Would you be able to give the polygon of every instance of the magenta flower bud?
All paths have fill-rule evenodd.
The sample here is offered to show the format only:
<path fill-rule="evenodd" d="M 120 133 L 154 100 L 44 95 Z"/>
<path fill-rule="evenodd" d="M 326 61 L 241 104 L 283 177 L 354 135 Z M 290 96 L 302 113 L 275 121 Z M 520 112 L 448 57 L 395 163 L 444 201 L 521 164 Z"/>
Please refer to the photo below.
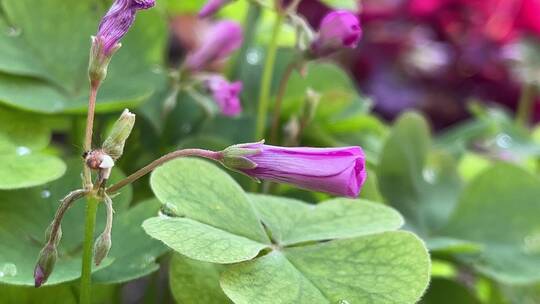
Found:
<path fill-rule="evenodd" d="M 191 54 L 189 54 L 186 60 L 186 67 L 190 70 L 195 71 L 202 70 L 217 61 L 223 60 L 240 47 L 242 43 L 243 37 L 242 29 L 240 25 L 232 21 L 221 21 L 211 25 L 213 26 L 203 34 L 202 41 L 203 41 L 202 45 Z"/>
<path fill-rule="evenodd" d="M 313 55 L 317 57 L 326 56 L 343 48 L 354 48 L 358 45 L 362 32 L 359 19 L 356 15 L 347 11 L 340 10 L 331 12 L 325 16 L 321 22 L 318 34 L 311 46 L 311 51 Z"/>
<path fill-rule="evenodd" d="M 233 0 L 208 0 L 206 4 L 203 7 L 198 14 L 200 18 L 205 18 L 213 15 L 223 7 L 232 1 Z"/>
<path fill-rule="evenodd" d="M 57 250 L 55 244 L 47 244 L 41 251 L 39 256 L 38 261 L 34 270 L 35 287 L 37 288 L 46 282 L 53 270 L 56 263 L 57 257 Z"/>
<path fill-rule="evenodd" d="M 290 184 L 309 190 L 325 192 L 342 196 L 357 197 L 363 184 L 367 177 L 365 165 L 365 155 L 360 147 L 324 148 L 314 148 L 302 147 L 290 148 L 266 145 L 262 142 L 232 146 L 222 152 L 224 165 L 232 169 L 243 173 L 254 178 Z"/>
<path fill-rule="evenodd" d="M 156 0 L 116 0 L 101 21 L 96 36 L 92 38 L 92 45 L 90 53 L 89 68 L 89 77 L 93 87 L 96 87 L 106 77 L 108 65 L 113 54 L 119 49 L 121 45 L 119 41 L 127 32 L 135 20 L 136 11 L 150 8 L 154 6 Z"/>
<path fill-rule="evenodd" d="M 116 47 L 120 40 L 127 32 L 134 22 L 136 13 L 138 10 L 149 9 L 155 5 L 155 0 L 116 0 L 101 21 L 99 27 L 96 37 L 103 45 L 103 52 L 105 56 L 109 56 L 112 50 Z"/>
<path fill-rule="evenodd" d="M 239 95 L 241 93 L 243 85 L 241 81 L 237 81 L 230 84 L 226 79 L 219 75 L 214 75 L 207 79 L 205 83 L 208 90 L 211 94 L 214 100 L 220 109 L 221 113 L 226 116 L 235 116 L 241 113 L 242 109 L 242 106 L 240 102 Z"/>

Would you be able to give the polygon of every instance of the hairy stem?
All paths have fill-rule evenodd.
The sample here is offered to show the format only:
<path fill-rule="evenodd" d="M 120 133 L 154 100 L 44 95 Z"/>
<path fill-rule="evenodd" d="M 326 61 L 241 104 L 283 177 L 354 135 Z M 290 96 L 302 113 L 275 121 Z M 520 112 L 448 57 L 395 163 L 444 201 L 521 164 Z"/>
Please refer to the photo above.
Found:
<path fill-rule="evenodd" d="M 297 62 L 293 61 L 288 64 L 283 76 L 280 81 L 276 98 L 274 107 L 272 124 L 271 128 L 270 139 L 270 143 L 277 144 L 277 140 L 279 127 L 279 123 L 281 114 L 281 108 L 284 96 L 287 86 L 290 77 L 297 66 Z"/>
<path fill-rule="evenodd" d="M 270 96 L 275 62 L 278 46 L 278 39 L 285 17 L 285 15 L 276 8 L 277 12 L 277 15 L 273 25 L 271 40 L 267 48 L 265 65 L 264 66 L 263 75 L 261 81 L 256 125 L 255 140 L 259 140 L 264 137 Z"/>
<path fill-rule="evenodd" d="M 51 225 L 50 236 L 48 240 L 48 244 L 51 245 L 55 243 L 61 223 L 63 217 L 66 211 L 71 207 L 73 203 L 87 194 L 86 190 L 79 189 L 71 192 L 65 197 L 61 200 L 61 204 L 57 210 L 55 216 Z"/>
<path fill-rule="evenodd" d="M 83 246 L 82 271 L 80 285 L 80 304 L 91 304 L 91 284 L 92 267 L 93 245 L 94 234 L 96 218 L 97 209 L 99 201 L 98 198 L 93 195 L 89 195 L 87 198 L 87 202 L 85 222 L 85 233 Z"/>
<path fill-rule="evenodd" d="M 90 92 L 88 106 L 87 120 L 86 125 L 85 136 L 83 144 L 83 148 L 85 152 L 89 152 L 91 150 L 92 144 L 93 129 L 95 108 L 97 94 L 99 87 L 99 83 L 92 82 L 90 88 Z M 90 168 L 88 168 L 84 163 L 83 168 L 84 189 L 92 189 L 92 184 Z"/>
<path fill-rule="evenodd" d="M 125 186 L 132 183 L 138 179 L 149 173 L 159 166 L 171 160 L 182 157 L 194 156 L 201 157 L 218 161 L 220 160 L 222 156 L 221 152 L 217 152 L 208 150 L 198 149 L 185 149 L 181 150 L 178 150 L 165 155 L 154 161 L 117 183 L 108 188 L 107 191 L 108 194 L 112 194 L 116 192 Z"/>
<path fill-rule="evenodd" d="M 518 104 L 518 108 L 517 108 L 515 120 L 517 124 L 527 127 L 530 120 L 531 115 L 533 108 L 536 95 L 536 89 L 534 85 L 529 84 L 525 84 L 522 89 L 521 95 Z"/>

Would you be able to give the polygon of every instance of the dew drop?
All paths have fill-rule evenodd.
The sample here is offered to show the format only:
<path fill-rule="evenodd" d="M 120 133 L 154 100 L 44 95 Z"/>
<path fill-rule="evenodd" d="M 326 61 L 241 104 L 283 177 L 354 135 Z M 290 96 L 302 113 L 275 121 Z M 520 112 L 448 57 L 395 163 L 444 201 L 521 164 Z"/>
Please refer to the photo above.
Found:
<path fill-rule="evenodd" d="M 21 35 L 22 31 L 20 28 L 10 27 L 6 30 L 7 35 L 10 37 L 17 37 Z"/>
<path fill-rule="evenodd" d="M 0 267 L 1 271 L 0 272 L 0 277 L 8 276 L 12 277 L 17 275 L 17 268 L 15 264 L 11 263 L 7 263 Z"/>
<path fill-rule="evenodd" d="M 252 65 L 256 65 L 260 63 L 261 59 L 261 54 L 260 50 L 256 49 L 251 49 L 247 52 L 246 57 L 246 62 Z"/>
<path fill-rule="evenodd" d="M 512 138 L 507 134 L 503 133 L 497 135 L 495 140 L 498 147 L 499 146 L 501 148 L 506 149 L 510 148 L 512 146 L 513 142 Z"/>
<path fill-rule="evenodd" d="M 48 190 L 43 190 L 40 194 L 41 197 L 45 199 L 50 197 L 51 196 L 51 192 Z"/>
<path fill-rule="evenodd" d="M 189 133 L 192 129 L 192 128 L 191 124 L 187 123 L 183 124 L 181 127 L 181 131 L 185 133 Z"/>
<path fill-rule="evenodd" d="M 432 168 L 425 168 L 422 172 L 423 177 L 426 182 L 432 184 L 434 184 L 437 180 L 437 176 L 435 170 Z"/>
<path fill-rule="evenodd" d="M 31 152 L 30 148 L 24 146 L 20 146 L 16 148 L 16 154 L 20 156 L 29 155 Z"/>

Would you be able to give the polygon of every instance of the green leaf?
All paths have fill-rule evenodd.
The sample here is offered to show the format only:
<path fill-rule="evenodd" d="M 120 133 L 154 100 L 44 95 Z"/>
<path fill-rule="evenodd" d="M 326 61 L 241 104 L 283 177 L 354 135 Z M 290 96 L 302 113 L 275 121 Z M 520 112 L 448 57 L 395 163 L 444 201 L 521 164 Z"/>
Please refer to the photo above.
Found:
<path fill-rule="evenodd" d="M 23 152 L 27 150 L 41 150 L 49 144 L 51 135 L 51 131 L 48 126 L 46 120 L 41 116 L 15 111 L 9 111 L 3 108 L 0 108 L 0 154 L 13 154 L 18 152 Z"/>
<path fill-rule="evenodd" d="M 452 157 L 442 152 L 430 152 L 431 142 L 427 123 L 419 114 L 407 113 L 398 119 L 383 149 L 377 172 L 381 194 L 385 197 L 387 201 L 404 215 L 408 226 L 421 235 L 433 234 L 445 224 L 453 211 L 461 187 L 461 183 L 455 169 L 455 162 Z"/>
<path fill-rule="evenodd" d="M 176 216 L 183 216 L 218 229 L 247 238 L 260 243 L 268 243 L 267 237 L 247 197 L 241 188 L 231 177 L 208 162 L 200 159 L 178 159 L 169 162 L 155 170 L 151 177 L 151 186 L 156 196 L 162 203 L 174 208 Z"/>
<path fill-rule="evenodd" d="M 359 2 L 355 0 L 322 0 L 323 3 L 331 7 L 341 9 L 346 9 L 354 12 L 358 11 L 359 7 Z"/>
<path fill-rule="evenodd" d="M 78 290 L 79 284 L 65 284 L 54 286 L 46 286 L 38 288 L 33 287 L 25 287 L 0 284 L 0 293 L 2 296 L 1 303 L 13 303 L 36 304 L 57 304 L 61 298 L 61 304 L 75 304 L 79 303 L 79 299 Z M 92 303 L 98 304 L 110 302 L 116 291 L 117 286 L 111 285 L 94 285 L 92 288 Z"/>
<path fill-rule="evenodd" d="M 380 204 L 376 204 L 363 200 L 356 200 L 340 198 L 327 201 L 317 205 L 309 205 L 297 200 L 263 195 L 251 194 L 250 198 L 265 224 L 271 232 L 274 240 L 281 245 L 287 245 L 304 242 L 343 238 L 349 238 L 391 230 L 395 230 L 402 226 L 403 220 L 397 212 L 390 208 Z"/>
<path fill-rule="evenodd" d="M 147 233 L 153 237 L 162 241 L 168 246 L 180 253 L 190 258 L 202 261 L 217 263 L 233 263 L 253 259 L 260 251 L 269 245 L 263 244 L 241 236 L 236 235 L 190 219 L 182 218 L 154 217 L 145 221 L 143 227 Z"/>
<path fill-rule="evenodd" d="M 427 292 L 420 303 L 421 304 L 457 304 L 455 303 L 464 304 L 478 304 L 482 303 L 474 296 L 473 291 L 468 289 L 464 286 L 452 280 L 444 279 L 434 279 L 430 284 L 429 288 Z"/>
<path fill-rule="evenodd" d="M 406 232 L 387 232 L 385 233 L 300 247 L 287 248 L 282 252 L 275 251 L 258 259 L 230 266 L 221 278 L 221 285 L 227 295 L 236 303 L 253 303 L 253 299 L 257 299 L 257 303 L 340 303 L 414 303 L 419 299 L 427 286 L 429 279 L 429 256 L 422 242 L 413 234 Z"/>
<path fill-rule="evenodd" d="M 89 0 L 85 0 L 66 3 L 60 0 L 43 1 L 35 0 L 7 0 L 2 2 L 1 7 L 5 14 L 5 19 L 0 19 L 0 101 L 11 106 L 31 111 L 48 113 L 69 112 L 81 112 L 85 110 L 88 96 L 87 64 L 90 47 L 90 36 L 95 35 L 100 19 L 106 8 L 100 3 Z M 152 92 L 157 77 L 152 71 L 152 65 L 159 63 L 165 41 L 165 25 L 156 12 L 140 12 L 133 28 L 123 41 L 124 47 L 114 56 L 109 70 L 109 74 L 98 96 L 97 111 L 116 110 L 139 103 Z"/>
<path fill-rule="evenodd" d="M 66 170 L 66 166 L 63 161 L 56 157 L 52 156 L 38 154 L 22 155 L 13 154 L 15 155 L 0 155 L 0 163 L 3 164 L 0 170 L 0 190 L 5 190 L 22 188 L 26 188 L 46 183 L 54 180 L 62 176 Z"/>
<path fill-rule="evenodd" d="M 448 225 L 442 232 L 448 236 L 477 243 L 483 246 L 483 253 L 476 255 L 461 255 L 462 260 L 469 263 L 482 273 L 498 281 L 510 284 L 521 284 L 530 283 L 540 280 L 540 223 L 537 216 L 540 212 L 540 180 L 535 176 L 516 166 L 501 163 L 479 174 L 467 187 L 461 197 L 459 204 Z"/>
<path fill-rule="evenodd" d="M 224 267 L 220 265 L 197 261 L 177 254 L 173 256 L 169 270 L 170 286 L 173 295 L 176 301 L 180 303 L 196 303 L 215 304 L 232 303 L 226 296 L 219 285 L 219 277 Z"/>

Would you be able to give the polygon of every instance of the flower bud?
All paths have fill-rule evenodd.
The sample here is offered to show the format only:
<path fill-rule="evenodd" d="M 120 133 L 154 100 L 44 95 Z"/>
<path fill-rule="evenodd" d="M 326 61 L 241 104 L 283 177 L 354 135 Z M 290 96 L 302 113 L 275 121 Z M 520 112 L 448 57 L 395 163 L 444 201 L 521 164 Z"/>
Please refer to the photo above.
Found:
<path fill-rule="evenodd" d="M 226 116 L 235 116 L 241 113 L 242 109 L 242 106 L 240 102 L 239 95 L 242 89 L 242 82 L 238 81 L 233 83 L 230 83 L 224 78 L 220 75 L 213 75 L 208 78 L 205 83 L 207 89 L 211 94 L 214 100 L 220 109 L 221 113 Z"/>
<path fill-rule="evenodd" d="M 188 55 L 185 64 L 187 68 L 192 71 L 198 71 L 202 70 L 216 62 L 224 59 L 241 46 L 243 38 L 242 29 L 240 25 L 232 21 L 219 21 L 214 24 L 203 34 L 201 46 L 192 53 Z"/>
<path fill-rule="evenodd" d="M 104 232 L 96 239 L 94 246 L 94 262 L 97 267 L 107 256 L 109 252 L 112 245 L 112 243 L 110 233 Z"/>
<path fill-rule="evenodd" d="M 109 135 L 104 142 L 102 147 L 103 151 L 111 157 L 115 161 L 121 157 L 123 153 L 125 143 L 131 132 L 135 123 L 135 114 L 131 113 L 128 109 L 125 109 L 118 120 L 115 123 Z"/>
<path fill-rule="evenodd" d="M 92 44 L 89 65 L 89 76 L 90 80 L 93 85 L 99 84 L 106 76 L 107 72 L 107 68 L 113 54 L 119 49 L 121 45 L 119 41 L 127 32 L 134 22 L 136 13 L 139 10 L 151 8 L 155 5 L 155 0 L 116 0 L 101 21 L 96 36 L 92 38 Z"/>
<path fill-rule="evenodd" d="M 231 0 L 208 0 L 201 10 L 200 11 L 198 15 L 201 18 L 205 18 L 213 15 L 223 7 L 229 3 L 233 1 Z"/>
<path fill-rule="evenodd" d="M 223 150 L 224 159 L 223 161 L 226 166 L 256 179 L 261 179 L 290 184 L 309 190 L 326 192 L 332 194 L 351 197 L 357 197 L 366 178 L 365 157 L 361 147 L 319 148 L 300 147 L 290 148 L 266 145 L 261 142 L 256 143 L 237 145 Z"/>
<path fill-rule="evenodd" d="M 347 11 L 339 10 L 331 12 L 325 16 L 321 22 L 318 34 L 311 46 L 311 52 L 313 56 L 318 57 L 326 56 L 343 48 L 356 48 L 362 34 L 362 31 L 358 17 Z"/>
<path fill-rule="evenodd" d="M 95 150 L 91 151 L 85 155 L 85 160 L 86 164 L 90 169 L 94 170 L 111 169 L 114 165 L 114 161 L 111 156 L 110 156 L 103 151 L 98 149 L 99 150 Z"/>
<path fill-rule="evenodd" d="M 55 244 L 47 244 L 41 251 L 38 260 L 37 264 L 34 271 L 35 287 L 39 287 L 46 282 L 53 270 L 57 259 L 57 250 Z"/>

